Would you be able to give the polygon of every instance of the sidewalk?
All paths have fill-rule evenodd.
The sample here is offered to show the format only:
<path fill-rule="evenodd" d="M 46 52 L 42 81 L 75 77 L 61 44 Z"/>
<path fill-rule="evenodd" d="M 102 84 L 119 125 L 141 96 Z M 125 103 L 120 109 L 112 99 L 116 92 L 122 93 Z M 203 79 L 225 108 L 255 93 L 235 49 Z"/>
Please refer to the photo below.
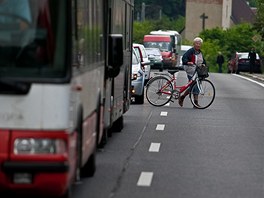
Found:
<path fill-rule="evenodd" d="M 255 73 L 251 74 L 244 72 L 240 72 L 240 75 L 251 78 L 253 80 L 260 81 L 258 82 L 264 83 L 264 74 L 259 74 Z"/>

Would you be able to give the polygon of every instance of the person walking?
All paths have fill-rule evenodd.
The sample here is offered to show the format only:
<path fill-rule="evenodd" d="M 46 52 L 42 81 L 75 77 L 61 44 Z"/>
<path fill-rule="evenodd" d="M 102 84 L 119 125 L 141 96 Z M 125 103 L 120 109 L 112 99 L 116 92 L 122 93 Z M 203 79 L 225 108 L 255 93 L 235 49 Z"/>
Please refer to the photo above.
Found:
<path fill-rule="evenodd" d="M 221 73 L 222 73 L 222 66 L 224 62 L 224 57 L 221 52 L 218 52 L 217 60 L 216 61 L 218 65 L 218 72 Z"/>
<path fill-rule="evenodd" d="M 184 66 L 185 72 L 186 70 L 188 80 L 190 81 L 192 78 L 195 71 L 197 65 L 200 65 L 205 64 L 206 66 L 206 62 L 202 53 L 201 48 L 203 41 L 200 37 L 196 37 L 193 41 L 193 47 L 186 51 L 184 55 L 182 57 L 182 62 Z M 189 94 L 189 89 L 187 89 L 179 98 L 178 102 L 181 107 L 183 106 L 183 102 L 185 97 Z M 199 106 L 198 101 L 198 97 L 199 91 L 197 87 L 196 88 L 193 94 L 195 104 L 198 106 Z"/>
<path fill-rule="evenodd" d="M 248 58 L 250 62 L 249 73 L 252 74 L 255 66 L 256 56 L 255 48 L 253 47 L 252 46 L 251 50 L 248 55 Z"/>

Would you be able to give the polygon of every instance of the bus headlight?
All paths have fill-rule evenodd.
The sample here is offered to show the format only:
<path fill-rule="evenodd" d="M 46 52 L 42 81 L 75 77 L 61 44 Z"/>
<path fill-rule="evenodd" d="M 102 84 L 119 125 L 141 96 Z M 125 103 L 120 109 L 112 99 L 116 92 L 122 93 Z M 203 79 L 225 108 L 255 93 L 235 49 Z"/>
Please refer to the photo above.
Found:
<path fill-rule="evenodd" d="M 19 138 L 15 140 L 14 145 L 14 153 L 17 154 L 62 154 L 66 152 L 66 142 L 61 139 L 50 139 L 44 138 L 46 139 L 25 138 Z"/>

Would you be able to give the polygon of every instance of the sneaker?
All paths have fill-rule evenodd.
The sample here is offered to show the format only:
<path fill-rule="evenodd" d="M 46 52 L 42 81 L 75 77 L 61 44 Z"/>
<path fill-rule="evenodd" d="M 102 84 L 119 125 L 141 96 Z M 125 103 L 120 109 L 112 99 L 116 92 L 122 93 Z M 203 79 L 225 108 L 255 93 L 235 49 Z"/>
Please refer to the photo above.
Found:
<path fill-rule="evenodd" d="M 183 102 L 185 97 L 184 96 L 180 96 L 178 100 L 179 105 L 182 107 L 183 106 Z"/>

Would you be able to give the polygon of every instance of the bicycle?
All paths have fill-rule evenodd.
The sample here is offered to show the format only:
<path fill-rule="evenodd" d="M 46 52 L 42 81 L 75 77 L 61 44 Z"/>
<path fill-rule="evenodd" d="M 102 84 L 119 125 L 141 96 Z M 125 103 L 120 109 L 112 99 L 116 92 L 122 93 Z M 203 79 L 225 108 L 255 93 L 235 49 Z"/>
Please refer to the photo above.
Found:
<path fill-rule="evenodd" d="M 146 85 L 146 97 L 149 103 L 154 106 L 162 106 L 166 104 L 171 101 L 173 102 L 172 98 L 178 99 L 183 92 L 189 88 L 189 96 L 190 100 L 194 107 L 200 109 L 204 109 L 209 107 L 213 102 L 215 98 L 215 88 L 213 84 L 210 80 L 206 79 L 209 75 L 207 66 L 196 66 L 195 71 L 193 75 L 191 80 L 186 84 L 182 86 L 176 86 L 176 80 L 178 78 L 174 75 L 180 70 L 168 70 L 168 73 L 163 74 L 159 74 L 159 75 L 152 78 L 149 81 Z M 198 94 L 199 104 L 195 104 L 193 94 Z"/>

